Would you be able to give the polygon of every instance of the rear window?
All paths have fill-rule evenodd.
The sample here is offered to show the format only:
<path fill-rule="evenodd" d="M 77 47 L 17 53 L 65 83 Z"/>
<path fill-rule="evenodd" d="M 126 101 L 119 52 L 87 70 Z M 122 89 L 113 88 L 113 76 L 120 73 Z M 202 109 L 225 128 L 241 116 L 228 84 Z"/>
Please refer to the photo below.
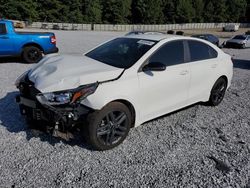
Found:
<path fill-rule="evenodd" d="M 245 40 L 246 38 L 247 37 L 242 35 L 238 35 L 233 38 L 234 39 L 241 40 Z"/>
<path fill-rule="evenodd" d="M 6 27 L 4 23 L 0 23 L 0 34 L 6 34 Z"/>
<path fill-rule="evenodd" d="M 208 45 L 202 42 L 196 41 L 188 41 L 190 52 L 191 61 L 199 61 L 214 58 L 216 58 L 218 55 L 217 51 Z"/>

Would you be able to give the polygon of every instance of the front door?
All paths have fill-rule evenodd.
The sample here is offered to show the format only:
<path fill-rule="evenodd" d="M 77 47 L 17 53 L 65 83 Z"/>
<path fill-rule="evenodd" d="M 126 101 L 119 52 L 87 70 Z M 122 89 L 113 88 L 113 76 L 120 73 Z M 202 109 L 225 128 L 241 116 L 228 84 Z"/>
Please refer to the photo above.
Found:
<path fill-rule="evenodd" d="M 13 42 L 9 37 L 7 33 L 7 31 L 5 23 L 0 23 L 0 56 L 7 56 L 12 54 L 13 46 Z"/>
<path fill-rule="evenodd" d="M 189 64 L 185 63 L 184 44 L 181 40 L 171 42 L 167 43 L 158 49 L 157 52 L 152 55 L 146 63 L 146 64 L 155 63 L 161 63 L 166 65 L 166 70 L 162 71 L 142 71 L 142 70 L 138 72 L 140 92 L 140 96 L 139 98 L 140 102 L 141 116 L 142 121 L 147 121 L 154 118 L 165 114 L 178 109 L 185 106 L 187 102 L 190 77 Z"/>

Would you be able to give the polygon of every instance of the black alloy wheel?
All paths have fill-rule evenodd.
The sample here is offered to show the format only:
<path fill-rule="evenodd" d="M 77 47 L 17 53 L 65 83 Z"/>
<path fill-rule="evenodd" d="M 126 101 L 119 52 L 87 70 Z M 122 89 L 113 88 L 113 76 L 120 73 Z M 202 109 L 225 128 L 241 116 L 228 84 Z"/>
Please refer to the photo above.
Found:
<path fill-rule="evenodd" d="M 32 46 L 27 46 L 29 47 L 25 47 L 23 51 L 23 60 L 27 63 L 35 63 L 39 62 L 42 58 L 42 52 L 38 47 Z"/>
<path fill-rule="evenodd" d="M 125 113 L 120 111 L 112 111 L 106 115 L 102 120 L 98 127 L 97 132 L 97 137 L 102 144 L 107 145 L 113 145 L 119 142 L 127 132 L 128 126 L 126 122 L 127 117 Z"/>
<path fill-rule="evenodd" d="M 224 97 L 227 87 L 227 81 L 223 78 L 219 78 L 214 85 L 212 90 L 211 92 L 210 99 L 209 101 L 212 106 L 216 106 L 220 104 L 222 101 Z"/>
<path fill-rule="evenodd" d="M 89 135 L 86 135 L 89 142 L 95 149 L 100 150 L 106 150 L 111 149 L 117 146 L 123 142 L 127 136 L 131 126 L 131 113 L 128 108 L 123 104 L 118 102 L 114 102 L 109 104 L 100 111 L 98 112 L 93 113 L 89 118 L 88 129 L 87 134 Z"/>

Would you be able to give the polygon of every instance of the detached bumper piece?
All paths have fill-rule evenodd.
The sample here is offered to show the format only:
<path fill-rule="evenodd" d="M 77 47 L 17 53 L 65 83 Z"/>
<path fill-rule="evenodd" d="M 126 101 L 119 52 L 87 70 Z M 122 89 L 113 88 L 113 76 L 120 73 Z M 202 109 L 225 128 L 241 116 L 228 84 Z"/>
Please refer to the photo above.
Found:
<path fill-rule="evenodd" d="M 54 133 L 55 131 L 64 132 L 62 133 L 71 132 L 75 128 L 77 124 L 85 122 L 87 116 L 92 110 L 80 104 L 70 106 L 72 105 L 56 106 L 57 107 L 51 106 L 45 106 L 38 102 L 36 95 L 40 93 L 34 86 L 35 85 L 26 78 L 21 81 L 18 87 L 20 91 L 20 95 L 16 96 L 16 101 L 19 105 L 21 114 L 26 117 L 27 122 L 35 123 L 35 126 L 45 126 L 39 128 L 46 128 L 46 130 L 51 130 L 51 133 Z"/>

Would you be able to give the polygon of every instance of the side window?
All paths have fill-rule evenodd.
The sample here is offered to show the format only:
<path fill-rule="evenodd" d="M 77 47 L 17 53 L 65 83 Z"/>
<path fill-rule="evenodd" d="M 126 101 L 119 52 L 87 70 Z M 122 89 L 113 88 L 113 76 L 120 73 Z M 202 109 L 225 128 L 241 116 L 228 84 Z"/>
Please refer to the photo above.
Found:
<path fill-rule="evenodd" d="M 212 47 L 208 46 L 210 55 L 210 58 L 217 58 L 218 54 L 218 52 L 214 49 Z"/>
<path fill-rule="evenodd" d="M 5 24 L 1 23 L 0 24 L 0 34 L 6 34 L 7 33 Z"/>
<path fill-rule="evenodd" d="M 149 62 L 150 63 L 158 62 L 161 63 L 165 64 L 167 66 L 175 65 L 179 64 L 184 63 L 184 48 L 183 41 L 179 40 L 180 41 L 176 41 L 170 42 L 161 47 L 150 57 Z"/>
<path fill-rule="evenodd" d="M 216 58 L 218 55 L 217 51 L 208 45 L 204 43 L 197 41 L 188 41 L 190 52 L 191 61 L 197 61 L 209 59 L 214 58 Z"/>

